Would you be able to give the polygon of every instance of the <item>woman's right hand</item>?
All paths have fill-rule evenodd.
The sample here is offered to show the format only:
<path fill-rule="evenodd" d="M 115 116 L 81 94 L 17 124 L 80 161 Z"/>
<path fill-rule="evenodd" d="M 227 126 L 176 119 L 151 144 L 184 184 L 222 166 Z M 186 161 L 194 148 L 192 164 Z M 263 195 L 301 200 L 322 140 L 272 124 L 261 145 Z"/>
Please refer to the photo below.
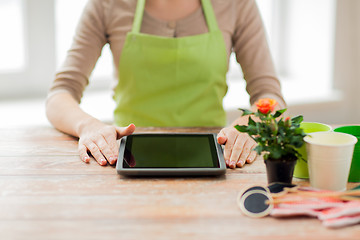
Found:
<path fill-rule="evenodd" d="M 87 163 L 91 160 L 90 159 L 89 152 L 101 166 L 106 166 L 108 161 L 112 165 L 116 163 L 118 157 L 119 147 L 116 140 L 117 140 L 125 136 L 131 135 L 135 130 L 135 125 L 131 124 L 126 127 L 119 127 L 112 125 L 108 125 L 103 123 L 99 121 L 94 121 L 84 125 L 79 132 L 79 142 L 78 149 L 81 160 Z"/>

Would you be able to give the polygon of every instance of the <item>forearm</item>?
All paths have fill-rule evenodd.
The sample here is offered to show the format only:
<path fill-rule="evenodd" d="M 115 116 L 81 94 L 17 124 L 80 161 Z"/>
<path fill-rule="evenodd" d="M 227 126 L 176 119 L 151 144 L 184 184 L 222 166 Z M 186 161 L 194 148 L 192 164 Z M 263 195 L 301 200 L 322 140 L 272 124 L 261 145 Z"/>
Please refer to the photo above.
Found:
<path fill-rule="evenodd" d="M 79 138 L 80 133 L 84 126 L 89 125 L 95 123 L 99 123 L 101 122 L 83 111 L 80 107 L 78 103 L 69 93 L 65 92 L 60 92 L 55 94 L 49 98 L 46 104 L 46 114 L 48 119 L 54 127 L 63 132 Z"/>

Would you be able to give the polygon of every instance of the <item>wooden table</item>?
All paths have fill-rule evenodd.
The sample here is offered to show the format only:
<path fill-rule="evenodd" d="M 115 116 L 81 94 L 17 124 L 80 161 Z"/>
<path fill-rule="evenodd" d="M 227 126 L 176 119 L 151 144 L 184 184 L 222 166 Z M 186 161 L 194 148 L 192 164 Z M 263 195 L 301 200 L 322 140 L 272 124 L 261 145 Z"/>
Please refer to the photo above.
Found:
<path fill-rule="evenodd" d="M 140 239 L 287 239 L 360 239 L 360 225 L 334 230 L 324 228 L 319 220 L 310 218 L 300 218 L 278 219 L 267 217 L 260 219 L 253 219 L 242 215 L 236 204 L 236 196 L 245 188 L 255 184 L 266 185 L 265 167 L 261 160 L 237 170 L 228 169 L 225 176 L 217 178 L 150 178 L 130 179 L 119 176 L 113 166 L 100 167 L 94 160 L 89 165 L 80 161 L 77 152 L 77 140 L 59 132 L 48 126 L 22 128 L 0 129 L 0 240 L 15 239 Z M 307 182 L 294 179 L 294 183 L 307 186 Z M 158 129 L 140 129 L 140 131 L 161 131 Z M 198 131 L 199 129 L 180 129 L 180 131 Z M 218 129 L 201 129 L 207 131 L 216 132 Z M 350 189 L 357 184 L 349 184 Z"/>

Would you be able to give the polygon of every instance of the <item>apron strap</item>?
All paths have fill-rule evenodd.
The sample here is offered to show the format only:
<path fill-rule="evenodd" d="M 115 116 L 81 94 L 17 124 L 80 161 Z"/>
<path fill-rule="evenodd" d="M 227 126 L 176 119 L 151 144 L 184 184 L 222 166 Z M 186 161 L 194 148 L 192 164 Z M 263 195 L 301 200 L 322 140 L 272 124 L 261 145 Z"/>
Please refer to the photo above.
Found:
<path fill-rule="evenodd" d="M 132 28 L 132 33 L 140 33 L 141 26 L 143 14 L 145 7 L 145 0 L 138 0 L 137 3 L 134 19 L 133 25 Z"/>
<path fill-rule="evenodd" d="M 202 4 L 203 11 L 205 16 L 209 31 L 210 32 L 212 32 L 218 30 L 218 26 L 214 11 L 212 5 L 210 1 L 212 0 L 201 0 Z"/>
<path fill-rule="evenodd" d="M 212 0 L 201 0 L 202 6 L 206 20 L 208 26 L 209 32 L 212 32 L 218 30 L 217 20 L 216 19 L 211 2 L 210 1 Z M 137 3 L 132 29 L 132 33 L 140 33 L 141 26 L 143 14 L 145 7 L 145 0 L 138 0 Z"/>

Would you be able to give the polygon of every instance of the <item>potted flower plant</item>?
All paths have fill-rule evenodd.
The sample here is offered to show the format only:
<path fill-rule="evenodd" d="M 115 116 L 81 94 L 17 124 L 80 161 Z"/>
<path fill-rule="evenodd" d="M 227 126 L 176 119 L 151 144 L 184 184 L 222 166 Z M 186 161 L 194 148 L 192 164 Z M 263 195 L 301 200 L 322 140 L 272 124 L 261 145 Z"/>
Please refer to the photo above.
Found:
<path fill-rule="evenodd" d="M 258 111 L 254 112 L 244 109 L 239 109 L 243 112 L 241 116 L 249 116 L 248 125 L 236 125 L 235 127 L 238 131 L 246 133 L 256 141 L 257 145 L 254 150 L 260 155 L 263 154 L 267 172 L 268 183 L 275 182 L 280 182 L 291 183 L 294 169 L 297 159 L 301 159 L 301 154 L 296 150 L 304 144 L 303 138 L 305 134 L 300 126 L 303 119 L 301 115 L 292 118 L 288 117 L 284 119 L 283 114 L 287 109 L 282 109 L 272 113 L 277 103 L 274 99 L 265 98 L 256 102 L 257 110 Z M 256 117 L 257 121 L 253 119 L 252 116 Z"/>

